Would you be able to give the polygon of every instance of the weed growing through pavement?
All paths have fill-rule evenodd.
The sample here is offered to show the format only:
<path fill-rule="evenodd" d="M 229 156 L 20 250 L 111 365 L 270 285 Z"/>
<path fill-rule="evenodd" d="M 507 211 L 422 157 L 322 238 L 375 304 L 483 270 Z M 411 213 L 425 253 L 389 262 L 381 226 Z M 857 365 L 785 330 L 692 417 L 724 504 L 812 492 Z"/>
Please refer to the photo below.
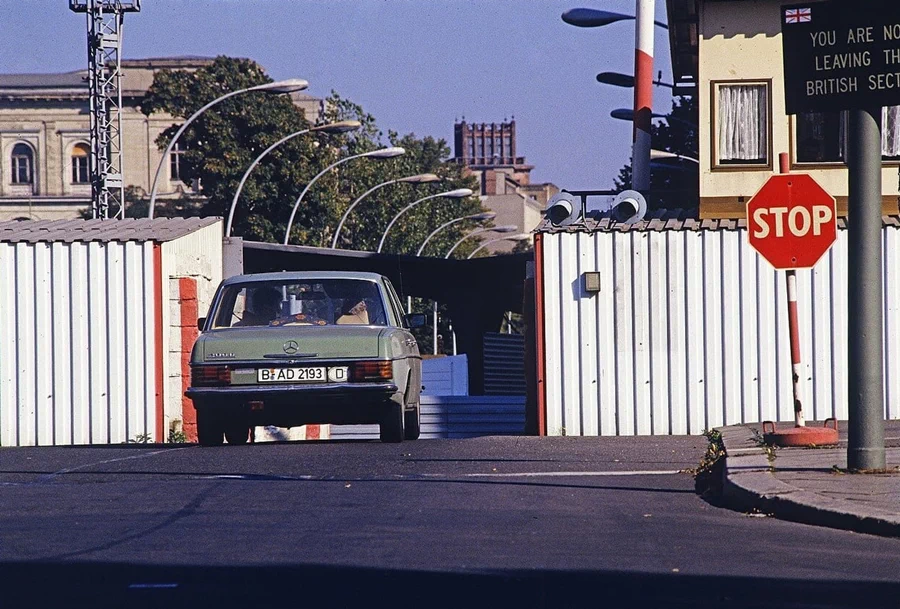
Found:
<path fill-rule="evenodd" d="M 187 439 L 185 434 L 182 430 L 178 429 L 170 428 L 167 439 L 167 443 L 186 443 Z"/>
<path fill-rule="evenodd" d="M 774 464 L 776 457 L 776 447 L 765 442 L 764 435 L 756 428 L 749 428 L 753 436 L 753 440 L 756 445 L 763 449 L 770 464 L 770 470 L 774 472 Z"/>
<path fill-rule="evenodd" d="M 721 434 L 718 430 L 708 430 L 703 432 L 708 440 L 708 445 L 705 453 L 697 467 L 693 472 L 695 479 L 695 491 L 706 500 L 714 504 L 720 500 L 722 493 L 722 470 L 725 454 L 725 450 Z"/>
<path fill-rule="evenodd" d="M 127 443 L 146 444 L 152 442 L 152 436 L 148 433 L 137 434 L 133 439 L 127 441 L 129 442 Z"/>

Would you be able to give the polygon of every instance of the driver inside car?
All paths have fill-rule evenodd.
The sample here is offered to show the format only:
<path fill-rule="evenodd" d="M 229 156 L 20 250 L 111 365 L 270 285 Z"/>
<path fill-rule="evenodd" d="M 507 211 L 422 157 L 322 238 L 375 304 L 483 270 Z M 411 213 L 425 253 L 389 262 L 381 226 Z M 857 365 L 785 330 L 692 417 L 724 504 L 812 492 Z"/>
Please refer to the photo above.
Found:
<path fill-rule="evenodd" d="M 282 296 L 279 290 L 270 286 L 264 286 L 253 291 L 250 297 L 250 303 L 251 307 L 245 311 L 243 318 L 238 322 L 233 325 L 237 326 L 260 326 L 267 325 L 279 315 L 281 311 L 281 306 Z"/>

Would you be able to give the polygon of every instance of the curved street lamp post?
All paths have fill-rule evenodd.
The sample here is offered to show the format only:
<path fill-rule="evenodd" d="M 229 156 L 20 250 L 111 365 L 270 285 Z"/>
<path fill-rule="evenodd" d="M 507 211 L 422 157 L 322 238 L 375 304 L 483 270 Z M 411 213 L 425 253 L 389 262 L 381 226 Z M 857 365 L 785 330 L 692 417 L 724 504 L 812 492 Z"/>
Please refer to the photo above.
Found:
<path fill-rule="evenodd" d="M 471 220 L 482 221 L 491 220 L 496 217 L 496 212 L 485 212 L 481 213 L 453 219 L 439 226 L 427 236 L 416 253 L 416 257 L 421 256 L 428 242 L 439 232 L 452 224 L 467 220 Z M 411 313 L 412 305 L 412 296 L 407 296 L 407 313 Z M 454 345 L 454 355 L 456 354 Z"/>
<path fill-rule="evenodd" d="M 492 212 L 486 212 L 467 216 L 453 219 L 439 226 L 426 237 L 416 254 L 416 256 L 421 256 L 428 242 L 439 232 L 443 229 L 455 223 L 467 220 L 485 221 L 494 219 L 496 217 L 496 213 Z"/>
<path fill-rule="evenodd" d="M 651 160 L 664 159 L 673 159 L 689 161 L 699 165 L 699 160 L 693 157 L 661 150 L 651 149 L 650 154 Z"/>
<path fill-rule="evenodd" d="M 382 187 L 399 182 L 417 184 L 436 182 L 442 180 L 437 175 L 428 173 L 429 174 L 421 174 L 387 181 L 379 184 L 371 188 L 365 192 L 350 205 L 341 218 L 335 230 L 331 246 L 331 249 L 336 249 L 338 238 L 343 225 L 350 213 L 358 203 L 372 192 Z"/>
<path fill-rule="evenodd" d="M 278 146 L 300 135 L 312 132 L 322 132 L 331 134 L 348 132 L 357 129 L 361 126 L 360 121 L 341 121 L 312 127 L 295 132 L 280 139 L 267 148 L 252 162 L 243 175 L 240 181 L 233 198 L 229 212 L 224 233 L 226 238 L 230 236 L 234 212 L 242 189 L 250 173 L 262 159 Z"/>
<path fill-rule="evenodd" d="M 395 215 L 388 225 L 382 236 L 376 251 L 380 254 L 390 228 L 396 223 L 400 216 L 413 207 L 425 201 L 439 197 L 448 198 L 463 198 L 473 195 L 473 190 L 466 188 L 461 188 L 453 190 L 435 194 L 424 197 L 413 202 L 408 205 Z"/>
<path fill-rule="evenodd" d="M 313 177 L 303 190 L 295 203 L 288 221 L 285 233 L 284 245 L 288 245 L 289 241 L 290 231 L 297 211 L 304 196 L 311 186 L 323 175 L 333 168 L 351 160 L 358 158 L 370 158 L 383 159 L 392 158 L 404 154 L 406 150 L 401 147 L 390 147 L 353 155 L 340 159 L 328 166 Z"/>
<path fill-rule="evenodd" d="M 511 235 L 497 238 L 486 241 L 480 245 L 467 256 L 467 259 L 471 259 L 478 251 L 491 244 L 502 241 L 523 241 L 531 238 L 530 233 L 518 233 L 520 234 Z"/>
<path fill-rule="evenodd" d="M 475 230 L 459 239 L 450 249 L 445 256 L 445 259 L 449 259 L 453 252 L 462 242 L 471 237 L 488 232 L 507 233 L 511 233 L 519 230 L 518 226 L 514 225 L 504 225 L 497 227 L 489 227 Z"/>
<path fill-rule="evenodd" d="M 203 106 L 188 118 L 175 133 L 164 152 L 158 165 L 151 188 L 148 216 L 151 220 L 154 216 L 155 204 L 158 182 L 163 166 L 178 138 L 192 122 L 206 110 L 224 100 L 239 94 L 256 91 L 279 94 L 299 91 L 308 88 L 308 82 L 301 79 L 290 79 L 282 81 L 267 83 L 226 93 Z"/>

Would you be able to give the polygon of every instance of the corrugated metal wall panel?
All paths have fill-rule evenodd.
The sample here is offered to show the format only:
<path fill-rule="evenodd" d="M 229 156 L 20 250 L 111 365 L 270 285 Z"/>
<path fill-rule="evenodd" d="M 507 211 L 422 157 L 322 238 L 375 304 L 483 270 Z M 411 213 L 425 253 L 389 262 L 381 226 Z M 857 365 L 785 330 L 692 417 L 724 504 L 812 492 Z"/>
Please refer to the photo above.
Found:
<path fill-rule="evenodd" d="M 153 370 L 153 343 L 146 340 L 153 303 L 153 276 L 145 271 L 152 266 L 152 243 L 120 242 L 96 243 L 24 243 L 0 244 L 0 399 L 0 442 L 3 446 L 103 443 L 122 443 L 153 432 L 147 397 L 155 395 L 154 378 L 146 373 Z"/>
<path fill-rule="evenodd" d="M 524 359 L 525 345 L 525 336 L 517 334 L 486 333 L 483 338 L 484 391 L 485 395 L 525 395 L 525 363 Z"/>
<path fill-rule="evenodd" d="M 545 369 L 546 379 L 547 429 L 550 435 L 617 435 L 698 433 L 725 424 L 793 419 L 791 372 L 784 273 L 777 272 L 748 246 L 745 229 L 738 230 L 577 232 L 544 234 Z M 813 270 L 798 271 L 804 412 L 808 419 L 847 418 L 847 232 L 840 230 L 836 244 Z M 887 417 L 900 417 L 900 229 L 884 227 L 885 392 Z M 586 271 L 601 272 L 601 292 L 593 294 L 584 293 L 581 276 Z"/>

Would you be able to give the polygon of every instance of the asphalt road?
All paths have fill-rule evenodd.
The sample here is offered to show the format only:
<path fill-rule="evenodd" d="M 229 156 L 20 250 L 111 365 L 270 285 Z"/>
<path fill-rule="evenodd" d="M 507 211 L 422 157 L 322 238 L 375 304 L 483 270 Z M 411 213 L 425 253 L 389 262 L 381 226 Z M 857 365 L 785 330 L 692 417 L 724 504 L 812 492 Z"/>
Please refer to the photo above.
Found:
<path fill-rule="evenodd" d="M 186 445 L 0 449 L 0 606 L 245 606 L 563 607 L 570 606 L 684 607 L 895 607 L 900 605 L 900 540 L 813 527 L 737 512 L 710 504 L 696 494 L 689 469 L 697 466 L 707 444 L 704 437 L 576 438 L 489 437 L 464 440 L 426 440 L 393 445 L 370 442 L 305 442 L 209 448 Z"/>

